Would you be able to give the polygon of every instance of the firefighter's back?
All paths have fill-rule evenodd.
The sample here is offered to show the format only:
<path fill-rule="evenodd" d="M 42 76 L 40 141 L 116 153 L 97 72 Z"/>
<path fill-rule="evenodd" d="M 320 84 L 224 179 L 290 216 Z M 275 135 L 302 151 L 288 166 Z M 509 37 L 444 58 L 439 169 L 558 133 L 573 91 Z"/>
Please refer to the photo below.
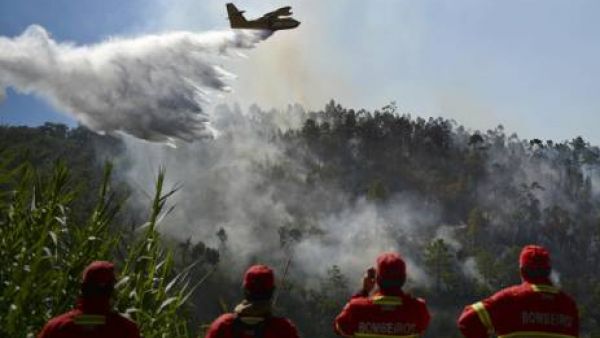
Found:
<path fill-rule="evenodd" d="M 216 319 L 212 324 L 206 336 L 208 338 L 297 338 L 297 332 L 295 327 L 291 321 L 285 318 L 279 317 L 241 317 L 233 313 L 231 314 L 225 314 Z"/>
<path fill-rule="evenodd" d="M 510 337 L 527 336 L 534 332 L 570 336 L 578 336 L 577 307 L 572 298 L 558 288 L 550 285 L 523 283 L 523 284 L 502 290 L 492 297 L 492 302 L 487 306 L 496 334 L 500 336 L 511 335 Z"/>
<path fill-rule="evenodd" d="M 86 314 L 79 310 L 75 309 L 52 319 L 46 324 L 39 336 L 41 338 L 78 338 L 82 337 L 91 338 L 139 338 L 139 332 L 135 323 L 124 317 L 118 314 L 113 312 L 105 314 Z"/>
<path fill-rule="evenodd" d="M 487 298 L 466 307 L 458 320 L 458 326 L 465 338 L 479 338 L 495 335 L 501 338 L 519 338 L 542 337 L 565 338 L 577 337 L 579 333 L 579 319 L 577 307 L 575 301 L 568 295 L 555 286 L 550 279 L 551 267 L 549 252 L 543 246 L 529 245 L 522 249 L 519 262 L 522 284 L 504 289 Z"/>
<path fill-rule="evenodd" d="M 424 301 L 413 297 L 407 294 L 402 294 L 394 296 L 384 295 L 377 293 L 371 297 L 352 299 L 341 315 L 338 319 L 340 327 L 345 327 L 349 334 L 356 334 L 364 336 L 373 335 L 410 336 L 416 336 L 427 328 L 429 315 Z"/>
<path fill-rule="evenodd" d="M 406 264 L 400 255 L 394 252 L 388 252 L 379 255 L 376 261 L 378 267 L 367 269 L 362 281 L 363 286 L 361 290 L 352 297 L 334 321 L 334 330 L 338 335 L 348 337 L 407 337 L 418 337 L 424 333 L 429 323 L 430 317 L 425 301 L 419 298 L 413 297 L 402 290 L 406 277 Z M 370 295 L 376 284 L 379 290 Z"/>

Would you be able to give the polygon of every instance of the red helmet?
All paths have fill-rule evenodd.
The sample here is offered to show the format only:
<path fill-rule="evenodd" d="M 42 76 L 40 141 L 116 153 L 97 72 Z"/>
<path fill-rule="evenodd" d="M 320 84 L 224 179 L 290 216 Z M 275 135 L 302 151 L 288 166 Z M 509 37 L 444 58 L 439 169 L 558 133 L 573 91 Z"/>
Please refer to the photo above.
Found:
<path fill-rule="evenodd" d="M 547 269 L 551 268 L 550 254 L 544 247 L 535 245 L 527 245 L 522 249 L 519 260 L 520 266 L 522 268 Z"/>
<path fill-rule="evenodd" d="M 265 265 L 254 265 L 249 268 L 245 273 L 243 282 L 243 286 L 245 290 L 251 294 L 265 294 L 269 293 L 274 289 L 275 283 L 274 274 L 272 269 Z"/>
<path fill-rule="evenodd" d="M 110 262 L 106 261 L 94 261 L 86 267 L 84 271 L 82 280 L 83 284 L 108 285 L 113 285 L 116 281 L 114 269 L 114 264 Z"/>
<path fill-rule="evenodd" d="M 382 289 L 401 288 L 406 278 L 406 266 L 405 262 L 401 256 L 394 252 L 387 252 L 378 256 L 376 261 L 377 265 L 377 284 Z"/>
<path fill-rule="evenodd" d="M 522 249 L 519 260 L 521 276 L 524 280 L 530 283 L 550 283 L 549 277 L 551 272 L 551 264 L 549 252 L 544 247 L 533 245 L 527 245 Z"/>

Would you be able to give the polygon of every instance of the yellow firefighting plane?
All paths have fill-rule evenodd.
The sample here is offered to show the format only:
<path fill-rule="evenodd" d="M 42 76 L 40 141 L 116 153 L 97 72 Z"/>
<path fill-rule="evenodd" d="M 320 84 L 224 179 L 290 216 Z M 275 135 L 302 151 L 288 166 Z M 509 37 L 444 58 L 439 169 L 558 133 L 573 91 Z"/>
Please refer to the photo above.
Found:
<path fill-rule="evenodd" d="M 247 20 L 243 15 L 244 11 L 239 11 L 233 3 L 227 3 L 226 5 L 231 28 L 236 29 L 254 29 L 269 30 L 273 31 L 287 29 L 293 29 L 299 26 L 300 22 L 290 17 L 292 14 L 290 6 L 283 7 L 268 13 L 257 19 L 253 20 Z"/>

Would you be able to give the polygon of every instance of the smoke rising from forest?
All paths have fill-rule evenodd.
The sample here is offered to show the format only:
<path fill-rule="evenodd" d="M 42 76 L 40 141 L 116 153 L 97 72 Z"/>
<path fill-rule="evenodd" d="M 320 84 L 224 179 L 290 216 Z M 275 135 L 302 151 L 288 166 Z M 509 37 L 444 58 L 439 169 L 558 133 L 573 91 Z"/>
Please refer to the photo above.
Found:
<path fill-rule="evenodd" d="M 396 195 L 389 203 L 379 206 L 363 198 L 356 199 L 334 185 L 310 186 L 304 183 L 312 173 L 305 164 L 286 153 L 286 144 L 275 137 L 279 129 L 299 128 L 298 118 L 307 116 L 301 106 L 290 106 L 287 111 L 262 111 L 256 107 L 248 113 L 244 113 L 237 107 L 218 106 L 214 115 L 214 125 L 223 135 L 213 140 L 181 145 L 176 150 L 153 144 L 141 143 L 133 139 L 127 141 L 127 161 L 130 167 L 125 177 L 137 187 L 151 190 L 157 166 L 165 166 L 172 187 L 180 183 L 182 189 L 171 199 L 176 209 L 164 222 L 163 231 L 180 240 L 202 241 L 215 247 L 220 245 L 216 234 L 221 227 L 228 235 L 224 256 L 232 276 L 236 278 L 255 259 L 274 265 L 279 270 L 291 253 L 293 261 L 291 273 L 305 281 L 316 280 L 331 266 L 338 265 L 344 273 L 356 276 L 373 263 L 378 253 L 388 250 L 396 250 L 404 253 L 408 261 L 411 278 L 425 281 L 425 273 L 412 262 L 410 248 L 398 247 L 397 238 L 416 239 L 418 233 L 437 224 L 437 211 L 434 205 L 422 203 L 409 195 Z M 274 181 L 271 175 L 286 175 L 283 181 Z M 141 195 L 133 198 L 145 205 L 146 199 Z"/>
<path fill-rule="evenodd" d="M 256 44 L 270 36 L 271 32 L 221 31 L 199 33 L 183 32 L 174 32 L 130 38 L 114 38 L 94 45 L 80 46 L 55 41 L 42 26 L 32 25 L 22 35 L 12 38 L 0 37 L 0 91 L 7 87 L 12 87 L 21 93 L 31 93 L 45 98 L 58 109 L 71 115 L 84 125 L 98 132 L 121 132 L 146 140 L 172 143 L 176 138 L 188 141 L 205 136 L 212 136 L 209 113 L 205 108 L 211 93 L 221 93 L 229 91 L 227 80 L 233 76 L 217 65 L 224 56 L 235 55 L 238 50 L 254 48 Z"/>
<path fill-rule="evenodd" d="M 439 238 L 443 240 L 448 250 L 450 269 L 461 278 L 486 285 L 495 285 L 488 272 L 480 270 L 482 261 L 473 257 L 475 245 L 487 245 L 490 252 L 496 252 L 507 269 L 516 266 L 515 248 L 528 243 L 540 243 L 552 248 L 558 267 L 566 262 L 577 224 L 567 222 L 561 225 L 566 236 L 559 241 L 547 235 L 558 205 L 568 213 L 576 213 L 581 207 L 581 198 L 591 198 L 592 178 L 563 164 L 573 156 L 572 149 L 586 146 L 573 143 L 564 148 L 522 141 L 515 136 L 506 136 L 501 126 L 484 134 L 471 132 L 450 123 L 433 120 L 413 123 L 427 123 L 433 136 L 414 136 L 417 141 L 401 154 L 385 155 L 368 146 L 369 139 L 350 137 L 333 146 L 325 137 L 311 148 L 302 122 L 309 118 L 328 124 L 327 118 L 339 114 L 329 105 L 325 112 L 311 113 L 298 106 L 290 106 L 284 111 L 264 111 L 255 106 L 247 111 L 225 105 L 216 107 L 214 125 L 223 134 L 214 140 L 189 143 L 175 149 L 128 139 L 127 158 L 129 169 L 124 176 L 136 186 L 150 190 L 158 166 L 165 165 L 171 185 L 181 184 L 182 188 L 173 198 L 176 209 L 165 221 L 161 230 L 181 241 L 201 242 L 220 248 L 229 275 L 235 280 L 249 264 L 259 261 L 271 264 L 281 273 L 286 260 L 292 255 L 291 277 L 309 285 L 320 279 L 332 265 L 337 265 L 355 287 L 355 281 L 381 251 L 396 250 L 407 258 L 411 286 L 433 286 L 435 272 L 427 269 L 425 248 Z M 465 154 L 467 167 L 462 168 L 437 161 L 436 150 L 427 144 L 435 134 L 436 127 L 448 128 L 444 146 Z M 383 159 L 415 162 L 419 169 L 404 175 L 394 172 L 386 174 L 365 169 L 370 163 L 381 169 Z M 317 154 L 322 148 L 338 147 L 349 154 Z M 421 182 L 419 189 L 408 188 L 407 183 L 415 174 Z M 598 151 L 593 146 L 576 153 L 582 159 Z M 221 243 L 216 233 L 223 228 L 228 236 L 226 242 Z M 519 279 L 515 269 L 505 280 Z M 452 183 L 445 183 L 438 175 L 446 175 Z M 141 196 L 132 198 L 144 205 L 146 201 Z M 381 190 L 376 189 L 379 181 L 383 182 Z"/>
<path fill-rule="evenodd" d="M 258 109 L 250 116 L 238 109 L 220 105 L 215 113 L 214 127 L 223 134 L 215 140 L 181 145 L 176 150 L 128 139 L 127 154 L 131 167 L 126 177 L 146 189 L 151 189 L 158 165 L 165 165 L 171 185 L 181 184 L 182 188 L 171 200 L 177 207 L 164 223 L 163 231 L 182 241 L 189 238 L 193 242 L 201 241 L 216 247 L 220 243 L 215 235 L 219 229 L 224 229 L 228 235 L 227 250 L 221 252 L 234 279 L 255 259 L 274 265 L 279 270 L 292 251 L 293 258 L 292 273 L 317 277 L 335 263 L 355 273 L 372 262 L 369 256 L 380 250 L 393 249 L 393 243 L 376 238 L 391 229 L 366 201 L 357 201 L 355 211 L 346 193 L 332 187 L 305 189 L 300 183 L 308 174 L 303 165 L 285 154 L 285 144 L 271 140 L 276 130 L 282 126 L 299 128 L 298 117 L 306 114 L 300 106 L 290 106 L 287 112 L 268 115 Z M 296 181 L 281 183 L 271 182 L 267 172 L 285 166 L 286 174 Z M 358 252 L 354 247 L 364 240 L 369 251 Z M 322 257 L 341 257 L 330 262 L 318 263 Z M 295 230 L 302 231 L 302 238 L 295 238 L 288 233 Z"/>

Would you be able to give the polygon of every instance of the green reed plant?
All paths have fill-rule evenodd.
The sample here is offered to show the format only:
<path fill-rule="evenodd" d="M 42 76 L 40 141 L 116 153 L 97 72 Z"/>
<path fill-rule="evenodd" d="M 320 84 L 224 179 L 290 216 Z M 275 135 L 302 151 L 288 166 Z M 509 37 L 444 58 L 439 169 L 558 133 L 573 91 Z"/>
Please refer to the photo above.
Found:
<path fill-rule="evenodd" d="M 165 172 L 161 169 L 158 176 L 148 222 L 141 226 L 136 240 L 128 246 L 128 255 L 123 265 L 121 273 L 122 278 L 117 285 L 118 296 L 116 305 L 122 312 L 126 313 L 136 320 L 140 326 L 145 337 L 190 337 L 187 320 L 182 315 L 182 309 L 186 301 L 195 288 L 189 284 L 188 279 L 190 267 L 177 274 L 174 271 L 174 257 L 173 252 L 161 246 L 160 235 L 156 229 L 159 224 L 174 208 L 166 208 L 167 199 L 176 192 L 177 187 L 163 194 L 164 186 Z"/>
<path fill-rule="evenodd" d="M 123 228 L 115 225 L 115 216 L 123 203 L 110 188 L 111 165 L 106 165 L 96 205 L 89 213 L 87 220 L 76 224 L 71 207 L 78 195 L 77 182 L 73 182 L 68 168 L 59 162 L 50 173 L 39 173 L 31 165 L 8 166 L 6 161 L 0 160 L 0 337 L 34 337 L 48 319 L 69 309 L 74 305 L 79 291 L 80 275 L 85 266 L 94 260 L 116 260 L 116 252 L 125 252 L 124 259 L 117 261 L 117 266 L 122 267 L 114 305 L 137 321 L 145 338 L 164 337 L 191 337 L 183 311 L 185 301 L 194 288 L 187 285 L 188 269 L 175 273 L 172 251 L 161 246 L 161 238 L 155 227 L 168 212 L 165 208 L 166 201 L 175 191 L 163 194 L 164 170 L 160 171 L 157 181 L 155 198 L 152 204 L 148 221 L 130 243 L 124 243 Z"/>

